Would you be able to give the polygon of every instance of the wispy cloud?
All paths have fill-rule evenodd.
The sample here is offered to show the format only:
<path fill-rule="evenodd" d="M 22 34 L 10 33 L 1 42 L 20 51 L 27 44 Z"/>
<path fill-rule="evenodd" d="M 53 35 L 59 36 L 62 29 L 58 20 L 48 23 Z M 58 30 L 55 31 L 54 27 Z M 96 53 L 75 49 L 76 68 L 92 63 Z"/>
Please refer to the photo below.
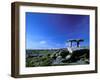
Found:
<path fill-rule="evenodd" d="M 43 41 L 38 42 L 41 44 L 46 44 L 47 43 L 44 39 Z"/>
<path fill-rule="evenodd" d="M 26 48 L 29 49 L 46 49 L 57 48 L 61 48 L 66 47 L 64 43 L 58 43 L 48 40 L 36 40 L 28 38 L 28 43 L 25 45 L 27 45 Z"/>

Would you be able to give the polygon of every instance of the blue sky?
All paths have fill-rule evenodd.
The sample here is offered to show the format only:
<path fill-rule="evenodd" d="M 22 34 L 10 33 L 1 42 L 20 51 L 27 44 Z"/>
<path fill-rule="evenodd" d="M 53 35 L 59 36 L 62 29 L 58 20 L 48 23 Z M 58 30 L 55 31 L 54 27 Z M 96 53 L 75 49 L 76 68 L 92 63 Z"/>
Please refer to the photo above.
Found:
<path fill-rule="evenodd" d="M 81 43 L 82 46 L 88 46 L 89 44 L 89 15 L 79 15 L 63 14 L 59 14 L 43 13 L 38 13 L 26 12 L 26 49 L 40 49 L 57 48 L 64 48 L 68 46 L 68 44 L 66 42 L 67 40 L 72 39 L 84 39 L 84 42 Z"/>

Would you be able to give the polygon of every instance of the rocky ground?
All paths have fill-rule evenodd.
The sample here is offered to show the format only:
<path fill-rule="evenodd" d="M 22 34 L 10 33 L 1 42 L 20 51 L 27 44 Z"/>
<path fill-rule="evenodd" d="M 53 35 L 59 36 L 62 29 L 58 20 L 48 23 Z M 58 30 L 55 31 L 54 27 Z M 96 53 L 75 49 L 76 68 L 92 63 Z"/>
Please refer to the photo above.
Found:
<path fill-rule="evenodd" d="M 66 48 L 62 49 L 59 49 L 51 51 L 52 52 L 51 54 L 49 49 L 49 53 L 46 54 L 42 56 L 28 57 L 26 59 L 26 66 L 28 67 L 43 66 L 54 66 L 59 65 L 57 66 L 62 65 L 73 65 L 77 64 L 75 65 L 80 64 L 89 64 L 89 49 L 87 48 Z"/>

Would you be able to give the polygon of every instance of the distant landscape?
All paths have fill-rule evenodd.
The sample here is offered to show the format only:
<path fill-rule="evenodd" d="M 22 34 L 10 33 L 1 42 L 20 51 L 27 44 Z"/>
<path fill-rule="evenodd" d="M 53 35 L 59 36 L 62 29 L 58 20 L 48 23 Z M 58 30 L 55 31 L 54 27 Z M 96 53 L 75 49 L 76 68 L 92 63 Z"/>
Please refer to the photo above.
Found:
<path fill-rule="evenodd" d="M 90 17 L 89 15 L 71 14 L 63 13 L 65 14 L 57 13 L 46 13 L 30 12 L 26 12 L 25 14 L 26 18 L 25 16 L 26 21 L 25 19 L 26 28 L 25 26 L 26 31 L 25 32 L 26 35 L 25 36 L 26 60 L 25 58 L 26 62 L 25 63 L 26 67 L 32 67 L 49 66 L 54 66 L 71 65 L 88 65 L 90 62 L 89 57 L 90 53 L 89 49 L 90 45 Z"/>
<path fill-rule="evenodd" d="M 89 48 L 85 47 L 87 48 L 83 47 L 85 48 L 67 48 L 53 49 L 32 49 L 34 50 L 30 49 L 32 50 L 28 49 L 26 51 L 26 67 L 32 67 L 47 66 L 54 66 L 69 65 L 76 65 L 85 64 L 89 64 Z"/>

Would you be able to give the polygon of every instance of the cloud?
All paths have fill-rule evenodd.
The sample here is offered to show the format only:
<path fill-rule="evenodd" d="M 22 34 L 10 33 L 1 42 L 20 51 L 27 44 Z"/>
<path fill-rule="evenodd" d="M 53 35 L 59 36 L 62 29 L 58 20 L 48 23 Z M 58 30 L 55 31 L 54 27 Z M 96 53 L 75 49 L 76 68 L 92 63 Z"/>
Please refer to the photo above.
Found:
<path fill-rule="evenodd" d="M 37 40 L 28 39 L 28 41 L 26 45 L 27 45 L 26 48 L 29 49 L 47 49 L 58 48 L 62 48 L 66 47 L 65 43 L 58 43 L 50 41 L 42 40 L 37 41 Z"/>
<path fill-rule="evenodd" d="M 40 44 L 46 44 L 46 41 L 40 41 Z"/>

